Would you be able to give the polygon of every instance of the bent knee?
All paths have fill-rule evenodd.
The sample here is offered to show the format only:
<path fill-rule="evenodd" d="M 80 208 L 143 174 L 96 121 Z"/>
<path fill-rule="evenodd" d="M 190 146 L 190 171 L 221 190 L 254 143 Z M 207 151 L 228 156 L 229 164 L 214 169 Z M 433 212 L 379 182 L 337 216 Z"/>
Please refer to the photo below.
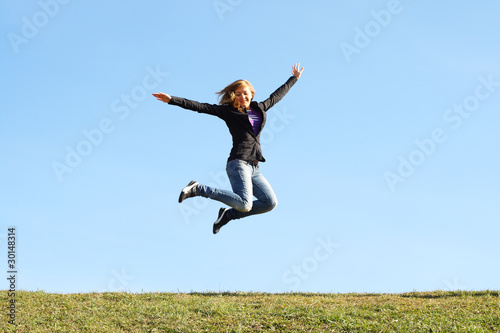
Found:
<path fill-rule="evenodd" d="M 270 198 L 264 202 L 263 210 L 264 212 L 268 212 L 272 210 L 277 206 L 278 202 L 276 198 Z"/>
<path fill-rule="evenodd" d="M 251 202 L 246 202 L 240 207 L 239 211 L 246 213 L 251 211 L 253 207 L 253 202 L 249 201 Z"/>
<path fill-rule="evenodd" d="M 268 205 L 269 209 L 269 211 L 274 209 L 278 204 L 277 198 L 273 198 L 269 201 Z"/>

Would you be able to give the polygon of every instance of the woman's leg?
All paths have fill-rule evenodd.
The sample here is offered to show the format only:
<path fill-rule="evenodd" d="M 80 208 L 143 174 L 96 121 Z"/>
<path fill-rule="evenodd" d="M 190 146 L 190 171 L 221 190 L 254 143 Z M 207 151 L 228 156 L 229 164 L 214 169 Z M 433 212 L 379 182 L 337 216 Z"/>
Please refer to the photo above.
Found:
<path fill-rule="evenodd" d="M 201 196 L 222 202 L 231 207 L 233 209 L 221 208 L 219 212 L 218 218 L 214 224 L 213 229 L 214 234 L 218 233 L 221 227 L 228 223 L 231 219 L 238 219 L 257 214 L 261 214 L 270 211 L 276 207 L 277 203 L 277 199 L 269 183 L 261 173 L 258 166 L 241 160 L 233 160 L 228 163 L 226 168 L 233 192 L 219 189 L 200 184 L 193 186 L 188 185 L 185 189 L 190 194 L 184 197 Z M 253 195 L 258 199 L 253 201 Z"/>
<path fill-rule="evenodd" d="M 250 216 L 252 215 L 265 213 L 270 211 L 276 207 L 277 203 L 277 199 L 275 194 L 270 184 L 261 173 L 258 166 L 252 166 L 252 181 L 253 195 L 257 198 L 253 201 L 252 210 L 244 212 L 234 209 L 230 209 L 227 213 L 229 219 L 238 219 Z"/>
<path fill-rule="evenodd" d="M 233 160 L 227 163 L 226 169 L 233 191 L 234 192 L 215 188 L 200 184 L 196 187 L 196 195 L 197 195 L 219 201 L 231 207 L 235 210 L 243 212 L 249 212 L 252 208 L 253 193 L 252 178 L 253 165 L 241 160 Z"/>

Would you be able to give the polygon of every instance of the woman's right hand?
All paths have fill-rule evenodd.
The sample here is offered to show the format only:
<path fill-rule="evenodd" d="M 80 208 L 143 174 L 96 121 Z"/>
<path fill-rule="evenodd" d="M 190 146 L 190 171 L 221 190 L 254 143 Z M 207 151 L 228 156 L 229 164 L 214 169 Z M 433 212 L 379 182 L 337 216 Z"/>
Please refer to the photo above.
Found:
<path fill-rule="evenodd" d="M 167 94 L 160 92 L 159 93 L 153 94 L 152 95 L 158 99 L 156 100 L 164 101 L 162 102 L 169 103 L 171 99 L 171 96 Z"/>

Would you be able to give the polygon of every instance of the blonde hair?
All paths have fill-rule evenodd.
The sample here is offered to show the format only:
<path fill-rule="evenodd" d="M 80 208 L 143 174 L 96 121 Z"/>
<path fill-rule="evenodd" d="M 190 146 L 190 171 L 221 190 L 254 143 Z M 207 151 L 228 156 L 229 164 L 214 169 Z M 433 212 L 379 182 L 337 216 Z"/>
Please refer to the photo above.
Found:
<path fill-rule="evenodd" d="M 246 80 L 237 80 L 226 87 L 220 91 L 216 93 L 220 100 L 218 105 L 231 105 L 238 109 L 239 111 L 243 112 L 243 107 L 239 103 L 235 95 L 235 91 L 242 86 L 246 86 L 252 94 L 252 100 L 255 94 L 255 91 L 252 85 Z"/>

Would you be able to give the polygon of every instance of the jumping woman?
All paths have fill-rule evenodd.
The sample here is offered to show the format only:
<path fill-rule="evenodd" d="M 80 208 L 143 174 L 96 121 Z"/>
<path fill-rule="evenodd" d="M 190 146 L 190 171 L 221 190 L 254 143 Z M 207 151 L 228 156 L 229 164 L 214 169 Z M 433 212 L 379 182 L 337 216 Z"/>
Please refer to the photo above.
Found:
<path fill-rule="evenodd" d="M 232 137 L 233 145 L 226 166 L 226 171 L 232 187 L 233 192 L 211 187 L 192 181 L 180 192 L 179 202 L 191 197 L 201 196 L 222 202 L 232 208 L 220 208 L 218 217 L 213 226 L 213 234 L 219 233 L 220 228 L 232 220 L 271 211 L 277 204 L 277 199 L 271 186 L 261 173 L 259 169 L 259 162 L 265 162 L 260 145 L 260 134 L 266 122 L 266 112 L 283 98 L 300 77 L 304 69 L 300 69 L 300 64 L 295 64 L 292 69 L 292 76 L 264 101 L 259 103 L 252 101 L 256 91 L 247 80 L 239 80 L 232 83 L 218 93 L 220 100 L 219 104 L 200 103 L 195 101 L 173 96 L 160 92 L 153 95 L 160 101 L 186 109 L 216 116 L 225 121 Z M 256 200 L 252 200 L 255 195 Z"/>

